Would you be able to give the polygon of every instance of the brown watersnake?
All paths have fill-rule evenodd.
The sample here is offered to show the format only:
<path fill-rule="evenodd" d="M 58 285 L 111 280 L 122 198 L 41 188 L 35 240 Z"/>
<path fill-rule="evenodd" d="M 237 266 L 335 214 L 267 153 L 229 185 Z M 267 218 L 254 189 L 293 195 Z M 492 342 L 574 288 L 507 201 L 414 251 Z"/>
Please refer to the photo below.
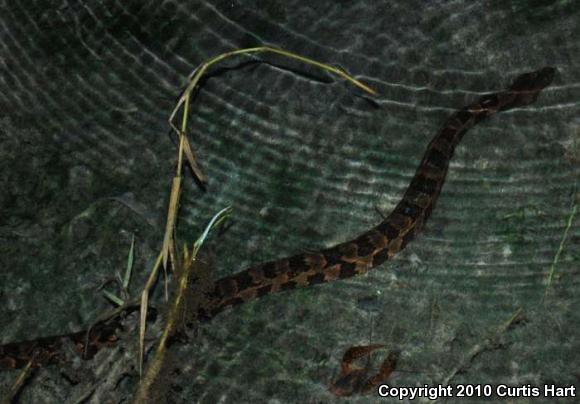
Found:
<path fill-rule="evenodd" d="M 308 252 L 257 265 L 217 280 L 207 298 L 208 304 L 197 313 L 200 319 L 208 320 L 227 307 L 244 303 L 268 294 L 360 275 L 379 265 L 399 252 L 418 234 L 431 214 L 445 179 L 449 163 L 456 147 L 468 129 L 488 117 L 498 112 L 529 105 L 536 101 L 541 91 L 552 82 L 556 70 L 550 66 L 539 70 L 521 75 L 504 91 L 486 95 L 457 111 L 449 117 L 431 141 L 409 186 L 394 210 L 379 224 L 352 240 L 315 252 Z M 32 359 L 32 367 L 38 367 L 58 362 L 63 359 L 62 346 L 70 342 L 78 353 L 85 351 L 85 358 L 90 358 L 103 347 L 114 345 L 118 339 L 119 322 L 100 323 L 91 329 L 87 347 L 85 343 L 86 331 L 0 345 L 0 369 L 11 369 L 23 367 Z"/>

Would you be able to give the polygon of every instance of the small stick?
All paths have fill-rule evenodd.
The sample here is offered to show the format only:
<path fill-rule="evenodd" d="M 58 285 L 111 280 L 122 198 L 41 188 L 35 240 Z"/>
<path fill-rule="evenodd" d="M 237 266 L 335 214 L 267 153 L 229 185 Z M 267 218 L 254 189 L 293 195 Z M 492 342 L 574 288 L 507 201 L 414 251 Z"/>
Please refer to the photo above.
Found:
<path fill-rule="evenodd" d="M 482 341 L 476 344 L 465 354 L 463 358 L 451 371 L 440 384 L 443 385 L 449 385 L 449 382 L 455 377 L 457 373 L 463 369 L 479 354 L 487 350 L 500 335 L 504 333 L 515 323 L 521 320 L 522 318 L 523 309 L 519 308 L 510 318 L 510 319 L 498 327 L 495 333 L 487 337 Z"/>
<path fill-rule="evenodd" d="M 376 91 L 353 77 L 347 73 L 342 69 L 281 49 L 265 46 L 240 49 L 221 54 L 196 67 L 189 76 L 189 82 L 171 113 L 168 122 L 171 127 L 178 135 L 181 139 L 186 135 L 187 117 L 189 110 L 189 104 L 192 92 L 196 89 L 201 78 L 212 65 L 230 57 L 246 54 L 264 53 L 268 52 L 284 56 L 313 66 L 336 75 L 350 82 L 354 85 L 371 94 L 376 96 Z M 196 161 L 190 147 L 185 148 L 188 161 L 197 179 L 202 183 L 206 183 L 206 178 Z M 183 111 L 182 126 L 181 130 L 175 126 L 174 121 L 178 111 L 183 105 Z M 182 139 L 180 142 L 180 152 L 178 168 L 178 174 L 181 169 L 181 154 L 184 148 Z"/>
<path fill-rule="evenodd" d="M 8 392 L 7 396 L 2 400 L 1 404 L 11 404 L 16 397 L 20 391 L 25 382 L 30 375 L 30 372 L 35 359 L 35 354 L 33 356 L 19 374 L 15 381 Z"/>
<path fill-rule="evenodd" d="M 578 205 L 574 203 L 574 205 L 568 219 L 567 224 L 558 249 L 551 265 L 548 276 L 547 283 L 545 291 L 543 298 L 544 304 L 547 297 L 549 290 L 551 286 L 555 271 L 556 266 L 559 261 L 560 256 L 564 248 L 565 242 L 567 238 L 570 229 L 578 209 Z"/>

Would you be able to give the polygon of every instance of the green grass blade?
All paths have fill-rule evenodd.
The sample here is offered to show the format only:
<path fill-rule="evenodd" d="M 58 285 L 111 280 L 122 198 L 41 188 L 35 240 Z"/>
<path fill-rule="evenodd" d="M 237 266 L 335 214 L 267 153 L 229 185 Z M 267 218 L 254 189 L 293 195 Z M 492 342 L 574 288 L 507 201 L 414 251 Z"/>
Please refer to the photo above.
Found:
<path fill-rule="evenodd" d="M 134 262 L 134 255 L 135 239 L 135 235 L 133 234 L 131 245 L 128 255 L 127 264 L 125 275 L 123 279 L 123 287 L 126 291 L 127 290 L 129 285 L 132 273 L 132 270 Z"/>
<path fill-rule="evenodd" d="M 124 301 L 120 298 L 114 294 L 106 290 L 103 290 L 103 292 L 104 296 L 110 300 L 110 301 L 118 306 L 122 306 L 124 303 Z"/>
<path fill-rule="evenodd" d="M 196 240 L 193 246 L 193 251 L 191 255 L 192 258 L 195 258 L 199 249 L 205 241 L 211 229 L 219 225 L 220 224 L 231 215 L 232 209 L 230 205 L 217 213 L 211 220 L 200 237 Z"/>

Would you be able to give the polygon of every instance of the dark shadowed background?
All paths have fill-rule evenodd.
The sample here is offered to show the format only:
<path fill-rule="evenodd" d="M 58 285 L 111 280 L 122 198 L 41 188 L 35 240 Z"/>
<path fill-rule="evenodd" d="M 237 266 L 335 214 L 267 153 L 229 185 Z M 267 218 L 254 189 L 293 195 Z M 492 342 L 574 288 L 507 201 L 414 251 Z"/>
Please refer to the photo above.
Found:
<path fill-rule="evenodd" d="M 137 262 L 131 292 L 138 293 L 161 245 L 169 189 L 175 163 L 175 146 L 168 132 L 167 118 L 191 70 L 208 58 L 239 47 L 273 45 L 341 67 L 377 90 L 376 106 L 352 86 L 293 61 L 267 55 L 228 60 L 205 83 L 193 105 L 190 140 L 210 181 L 205 193 L 195 186 L 188 172 L 178 223 L 181 239 L 193 241 L 213 214 L 229 204 L 235 209 L 229 230 L 210 239 L 206 249 L 219 277 L 263 261 L 348 240 L 379 222 L 403 194 L 428 142 L 449 114 L 486 92 L 502 90 L 519 74 L 550 64 L 559 70 L 555 80 L 534 105 L 499 114 L 471 130 L 458 148 L 439 202 L 424 233 L 394 260 L 363 277 L 264 298 L 224 313 L 203 327 L 189 345 L 178 348 L 171 402 L 302 403 L 334 402 L 326 387 L 338 375 L 340 358 L 348 346 L 381 342 L 402 353 L 391 382 L 394 386 L 434 385 L 447 378 L 473 348 L 522 307 L 525 319 L 501 335 L 492 348 L 468 361 L 451 383 L 483 383 L 580 385 L 580 224 L 573 218 L 563 245 L 567 225 L 579 200 L 577 187 L 580 170 L 580 10 L 574 1 L 236 1 L 4 1 L 0 2 L 0 343 L 80 330 L 110 305 L 96 288 L 124 267 L 132 233 L 136 235 Z M 122 370 L 115 369 L 107 352 L 95 359 L 96 375 L 73 385 L 55 368 L 38 371 L 21 396 L 21 402 L 72 402 L 90 385 L 97 386 L 91 402 L 121 402 L 129 397 L 137 384 L 132 357 L 125 355 Z M 9 386 L 18 372 L 0 373 L 1 388 Z M 561 250 L 546 299 L 547 278 L 560 246 Z M 373 394 L 344 402 L 375 402 Z"/>

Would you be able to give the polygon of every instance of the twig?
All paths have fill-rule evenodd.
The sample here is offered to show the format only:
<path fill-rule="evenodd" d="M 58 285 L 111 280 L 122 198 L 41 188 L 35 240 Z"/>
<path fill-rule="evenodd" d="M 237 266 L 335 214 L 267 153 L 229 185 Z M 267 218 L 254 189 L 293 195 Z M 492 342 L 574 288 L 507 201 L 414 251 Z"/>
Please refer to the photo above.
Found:
<path fill-rule="evenodd" d="M 36 356 L 33 356 L 19 374 L 15 381 L 8 392 L 7 396 L 2 400 L 1 404 L 11 404 L 16 397 L 20 391 L 25 382 L 30 375 L 30 372 Z"/>
<path fill-rule="evenodd" d="M 146 327 L 147 310 L 148 302 L 149 292 L 157 278 L 159 268 L 161 264 L 162 254 L 160 253 L 155 263 L 141 295 L 140 325 L 139 330 L 139 371 L 140 377 L 142 374 L 143 363 L 144 347 L 144 343 Z"/>
<path fill-rule="evenodd" d="M 226 207 L 217 213 L 211 220 L 200 237 L 196 240 L 190 252 L 184 245 L 183 259 L 180 262 L 179 267 L 175 268 L 174 272 L 177 285 L 177 289 L 174 295 L 168 314 L 165 326 L 157 347 L 155 354 L 142 380 L 133 403 L 143 403 L 147 402 L 151 391 L 161 372 L 164 364 L 169 339 L 176 334 L 183 323 L 183 315 L 187 309 L 185 306 L 186 298 L 186 294 L 189 287 L 190 279 L 191 275 L 195 270 L 197 264 L 196 257 L 200 247 L 207 238 L 210 230 L 219 225 L 231 214 L 231 207 Z M 140 334 L 140 356 L 139 367 L 141 372 L 143 361 L 144 343 L 144 327 L 142 327 Z M 142 295 L 147 297 L 147 292 Z M 143 316 L 144 309 L 140 312 Z M 142 324 L 144 324 L 142 317 Z"/>
<path fill-rule="evenodd" d="M 179 136 L 181 138 L 186 134 L 186 117 L 188 113 L 190 99 L 192 93 L 196 88 L 201 78 L 212 65 L 233 56 L 268 52 L 284 56 L 316 67 L 323 70 L 334 74 L 350 82 L 354 85 L 371 94 L 376 96 L 376 91 L 348 74 L 342 69 L 281 49 L 265 46 L 241 49 L 224 53 L 215 57 L 195 68 L 189 76 L 189 82 L 178 101 L 169 118 L 169 124 Z M 188 142 L 185 150 L 191 167 L 200 182 L 205 183 L 206 180 L 197 163 L 189 146 Z M 176 127 L 174 123 L 175 116 L 182 106 L 184 110 L 181 130 Z"/>
<path fill-rule="evenodd" d="M 556 266 L 559 261 L 560 256 L 564 248 L 565 242 L 567 238 L 570 229 L 572 225 L 573 221 L 578 209 L 578 204 L 574 204 L 571 212 L 568 218 L 567 224 L 558 249 L 555 255 L 548 274 L 547 283 L 543 299 L 544 304 L 546 299 L 554 277 Z"/>
<path fill-rule="evenodd" d="M 504 333 L 515 323 L 519 322 L 523 317 L 523 309 L 519 308 L 510 318 L 510 319 L 498 327 L 495 332 L 479 343 L 475 344 L 464 356 L 462 360 L 455 366 L 440 384 L 444 386 L 449 385 L 449 383 L 456 375 L 460 371 L 467 367 L 467 366 L 476 356 L 492 347 L 497 338 Z"/>

